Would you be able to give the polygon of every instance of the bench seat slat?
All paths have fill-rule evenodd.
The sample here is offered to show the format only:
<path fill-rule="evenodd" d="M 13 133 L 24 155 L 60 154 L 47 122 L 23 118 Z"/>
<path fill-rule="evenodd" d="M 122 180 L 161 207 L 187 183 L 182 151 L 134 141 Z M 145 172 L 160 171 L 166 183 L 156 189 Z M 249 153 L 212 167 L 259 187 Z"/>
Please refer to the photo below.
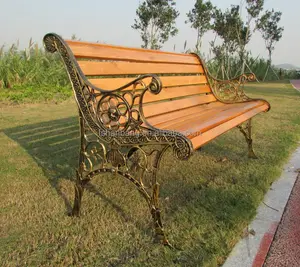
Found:
<path fill-rule="evenodd" d="M 264 104 L 264 101 L 253 101 L 249 102 L 232 104 L 224 104 L 217 107 L 209 108 L 204 112 L 196 114 L 191 114 L 190 116 L 186 116 L 182 118 L 178 118 L 175 120 L 163 123 L 156 125 L 156 127 L 164 129 L 171 129 L 176 131 L 180 131 L 188 129 L 192 134 L 196 132 L 204 132 L 224 122 L 224 120 L 229 120 L 246 112 L 251 109 L 255 108 Z"/>
<path fill-rule="evenodd" d="M 198 65 L 169 64 L 143 63 L 119 62 L 108 62 L 86 61 L 77 61 L 81 69 L 86 76 L 100 76 L 113 75 L 124 75 L 147 74 L 151 73 L 153 74 L 172 73 L 176 74 L 181 73 L 196 73 L 200 74 L 204 73 L 203 68 L 200 64 Z"/>
<path fill-rule="evenodd" d="M 162 82 L 163 87 L 181 86 L 186 85 L 206 84 L 208 83 L 207 78 L 203 75 L 194 76 L 188 75 L 190 76 L 161 76 L 160 78 Z M 94 85 L 102 89 L 106 90 L 110 90 L 119 88 L 129 83 L 135 79 L 133 78 L 101 78 L 99 79 L 89 79 L 90 82 Z M 143 80 L 148 85 L 151 80 L 151 78 L 147 78 Z M 138 85 L 134 88 L 138 89 L 142 89 L 142 85 Z M 134 86 L 130 86 L 125 90 L 132 90 Z"/>
<path fill-rule="evenodd" d="M 159 115 L 148 118 L 148 122 L 159 127 L 159 124 L 179 119 L 183 119 L 187 116 L 202 114 L 202 113 L 222 105 L 224 104 L 216 100 L 216 102 L 212 102 L 208 104 L 202 104 L 195 106 L 182 109 L 167 113 L 163 114 L 159 114 Z"/>
<path fill-rule="evenodd" d="M 215 127 L 210 130 L 205 132 L 201 135 L 199 135 L 191 139 L 194 149 L 197 149 L 210 141 L 220 135 L 230 130 L 240 124 L 248 120 L 259 113 L 267 111 L 269 108 L 269 106 L 266 102 L 265 104 L 250 110 L 241 115 L 223 123 Z"/>
<path fill-rule="evenodd" d="M 76 58 L 88 58 L 92 59 L 115 60 L 131 61 L 140 62 L 169 63 L 182 64 L 191 64 L 198 65 L 199 61 L 195 55 L 187 54 L 181 54 L 148 49 L 132 48 L 102 44 L 67 40 L 67 43 L 71 49 Z"/>

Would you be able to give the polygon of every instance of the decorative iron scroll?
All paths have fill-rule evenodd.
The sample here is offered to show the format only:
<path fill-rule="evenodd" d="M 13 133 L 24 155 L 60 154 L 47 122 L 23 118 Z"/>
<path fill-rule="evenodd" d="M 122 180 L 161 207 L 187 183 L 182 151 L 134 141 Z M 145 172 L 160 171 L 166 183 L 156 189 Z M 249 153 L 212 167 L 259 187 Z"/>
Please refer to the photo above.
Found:
<path fill-rule="evenodd" d="M 254 100 L 246 95 L 242 87 L 246 82 L 250 81 L 254 81 L 256 78 L 254 73 L 245 73 L 238 76 L 229 80 L 220 80 L 213 77 L 198 54 L 192 53 L 196 56 L 203 67 L 204 72 L 207 78 L 211 88 L 214 95 L 220 102 L 227 103 L 233 103 L 244 102 Z"/>
<path fill-rule="evenodd" d="M 161 82 L 158 76 L 150 74 L 140 76 L 129 83 L 114 90 L 104 90 L 91 84 L 82 72 L 71 50 L 61 37 L 55 34 L 47 34 L 44 38 L 44 44 L 47 51 L 59 53 L 64 63 L 70 79 L 79 111 L 81 140 L 79 163 L 75 188 L 75 197 L 72 215 L 79 215 L 84 186 L 90 181 L 92 177 L 98 174 L 107 172 L 116 173 L 131 181 L 146 200 L 153 218 L 156 234 L 165 245 L 170 245 L 165 235 L 160 215 L 158 194 L 159 190 L 156 174 L 163 154 L 171 146 L 175 155 L 178 159 L 185 160 L 189 158 L 193 151 L 192 142 L 181 133 L 157 129 L 147 122 L 143 109 L 143 101 L 145 93 L 159 94 L 162 88 Z M 130 87 L 134 90 L 124 90 Z"/>
<path fill-rule="evenodd" d="M 64 62 L 71 81 L 76 101 L 87 127 L 103 142 L 119 144 L 119 146 L 134 145 L 149 145 L 164 144 L 172 147 L 178 159 L 188 159 L 193 152 L 193 148 L 190 140 L 180 133 L 158 129 L 149 124 L 144 116 L 143 107 L 143 99 L 146 92 L 154 94 L 159 94 L 162 88 L 161 82 L 158 76 L 151 74 L 143 75 L 135 79 L 131 82 L 117 89 L 108 91 L 94 86 L 86 79 L 70 49 L 61 37 L 55 34 L 47 34 L 44 38 L 44 43 L 46 50 L 53 53 L 58 51 L 61 57 Z M 141 89 L 137 90 L 124 90 L 130 87 L 136 88 L 138 84 Z"/>
<path fill-rule="evenodd" d="M 225 103 L 233 103 L 250 101 L 251 99 L 245 93 L 242 87 L 246 81 L 253 81 L 255 80 L 255 76 L 252 72 L 248 74 L 243 74 L 237 77 L 230 80 L 219 80 L 214 78 L 210 75 L 208 75 L 213 93 L 218 100 Z"/>

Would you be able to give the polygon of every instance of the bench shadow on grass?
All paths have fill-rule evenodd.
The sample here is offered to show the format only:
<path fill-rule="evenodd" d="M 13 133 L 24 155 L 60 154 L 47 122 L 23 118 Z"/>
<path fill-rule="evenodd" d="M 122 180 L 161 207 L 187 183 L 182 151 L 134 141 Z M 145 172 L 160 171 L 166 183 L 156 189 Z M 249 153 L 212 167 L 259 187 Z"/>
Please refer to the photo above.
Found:
<path fill-rule="evenodd" d="M 59 183 L 60 179 L 75 180 L 75 168 L 77 168 L 79 145 L 78 117 L 70 117 L 68 118 L 10 128 L 3 131 L 9 138 L 20 144 L 37 163 L 42 169 L 50 184 L 56 189 L 57 193 L 64 201 L 66 206 L 67 212 L 70 212 L 73 199 L 73 194 L 71 201 L 66 195 L 59 187 Z M 176 191 L 175 198 L 182 200 L 171 205 L 169 211 L 164 212 L 166 217 L 172 216 L 182 206 L 192 209 L 206 210 L 216 215 L 223 214 L 224 207 L 220 201 L 216 201 L 216 203 L 211 203 L 210 199 L 216 199 L 216 194 L 221 199 L 226 197 L 221 190 L 210 188 L 208 192 L 200 197 L 199 192 L 200 189 L 195 190 L 193 185 L 189 183 L 181 183 L 178 185 L 178 177 L 171 177 L 167 173 L 163 174 L 168 181 L 166 187 L 168 185 Z M 135 225 L 140 231 L 150 233 L 146 224 L 142 224 L 126 213 L 124 209 L 92 185 L 86 188 L 91 193 L 101 198 L 101 200 L 110 205 L 125 221 L 129 221 Z M 217 158 L 222 156 L 229 155 L 225 148 L 216 144 L 210 144 L 209 150 L 209 154 Z M 209 170 L 204 168 L 201 176 L 206 177 L 210 176 Z M 175 170 L 179 170 L 182 166 L 179 165 Z M 236 212 L 229 209 L 229 214 Z M 220 218 L 221 222 L 225 218 Z M 200 174 L 195 173 L 196 177 Z"/>
<path fill-rule="evenodd" d="M 64 179 L 73 180 L 75 175 L 74 167 L 77 167 L 76 163 L 77 163 L 79 144 L 78 121 L 76 117 L 68 118 L 21 126 L 5 129 L 3 132 L 10 138 L 21 145 L 42 169 L 45 175 L 49 180 L 50 184 L 55 188 L 59 196 L 64 200 L 68 214 L 71 209 L 71 205 L 70 201 L 63 191 L 62 192 L 59 186 L 59 180 Z"/>
<path fill-rule="evenodd" d="M 5 129 L 3 132 L 10 138 L 21 145 L 42 169 L 50 184 L 54 187 L 58 194 L 63 200 L 65 204 L 67 213 L 70 214 L 72 208 L 71 201 L 64 192 L 60 189 L 59 182 L 61 179 L 65 179 L 75 181 L 75 170 L 78 166 L 79 140 L 79 134 L 78 117 L 70 117 L 68 118 L 62 119 L 27 125 Z M 85 189 L 99 197 L 114 208 L 127 222 L 131 217 L 126 215 L 122 208 L 92 185 L 90 185 Z"/>

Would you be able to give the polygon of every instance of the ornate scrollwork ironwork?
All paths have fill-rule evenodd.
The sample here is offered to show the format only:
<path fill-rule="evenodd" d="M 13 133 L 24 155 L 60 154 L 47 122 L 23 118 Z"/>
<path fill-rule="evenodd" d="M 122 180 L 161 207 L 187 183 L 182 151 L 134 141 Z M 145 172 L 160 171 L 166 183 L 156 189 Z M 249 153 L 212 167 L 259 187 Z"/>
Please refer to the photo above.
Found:
<path fill-rule="evenodd" d="M 119 88 L 108 91 L 94 86 L 85 77 L 71 51 L 62 38 L 55 34 L 47 34 L 44 38 L 44 44 L 47 50 L 52 53 L 58 51 L 64 62 L 71 81 L 76 100 L 80 111 L 87 125 L 96 136 L 107 143 L 115 142 L 121 145 L 167 144 L 173 148 L 176 156 L 180 159 L 186 159 L 192 154 L 193 150 L 191 143 L 188 138 L 183 135 L 169 131 L 163 131 L 154 127 L 148 123 L 144 115 L 143 108 L 143 99 L 146 92 L 148 91 L 153 94 L 159 94 L 162 88 L 161 81 L 158 76 L 151 74 L 143 75 L 135 79 L 131 82 Z M 143 89 L 139 90 L 125 91 L 124 89 L 133 86 L 135 87 L 140 84 Z M 150 77 L 152 81 L 145 81 Z M 185 152 L 179 152 L 180 148 Z"/>
<path fill-rule="evenodd" d="M 253 99 L 247 96 L 243 89 L 243 85 L 247 82 L 254 81 L 256 78 L 254 73 L 245 73 L 238 76 L 229 80 L 220 80 L 213 77 L 198 54 L 192 53 L 197 56 L 203 67 L 204 72 L 207 78 L 211 88 L 214 95 L 220 102 L 227 103 L 234 103 L 245 102 L 255 100 L 259 99 Z"/>
<path fill-rule="evenodd" d="M 233 103 L 250 101 L 252 99 L 246 95 L 242 87 L 246 81 L 254 81 L 256 76 L 252 73 L 248 73 L 250 74 L 243 74 L 237 77 L 230 80 L 219 80 L 215 78 L 210 75 L 208 77 L 210 80 L 211 87 L 214 94 L 217 99 L 222 102 L 227 103 Z"/>
<path fill-rule="evenodd" d="M 70 79 L 79 111 L 80 118 L 81 144 L 79 166 L 75 191 L 75 199 L 73 211 L 74 216 L 79 214 L 81 200 L 84 185 L 90 181 L 92 177 L 100 173 L 108 172 L 117 173 L 123 176 L 134 184 L 147 201 L 155 224 L 156 233 L 160 236 L 164 244 L 169 244 L 164 233 L 158 206 L 158 183 L 156 177 L 156 173 L 163 154 L 171 146 L 177 159 L 185 160 L 189 158 L 193 151 L 191 141 L 181 133 L 158 129 L 149 124 L 144 114 L 143 106 L 145 93 L 149 92 L 153 94 L 159 94 L 163 88 L 160 78 L 153 74 L 142 75 L 134 79 L 129 83 L 119 88 L 112 90 L 104 90 L 91 84 L 82 72 L 71 50 L 61 37 L 55 34 L 47 34 L 44 38 L 44 44 L 47 51 L 59 53 L 64 63 Z M 134 90 L 124 90 L 130 88 Z"/>

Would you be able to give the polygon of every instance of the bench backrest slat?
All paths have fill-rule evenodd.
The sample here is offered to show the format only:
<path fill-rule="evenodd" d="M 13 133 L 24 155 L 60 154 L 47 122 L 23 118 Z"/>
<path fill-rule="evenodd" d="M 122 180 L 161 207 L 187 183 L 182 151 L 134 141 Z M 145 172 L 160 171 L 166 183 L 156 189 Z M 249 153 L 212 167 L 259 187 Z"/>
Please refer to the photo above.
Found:
<path fill-rule="evenodd" d="M 211 92 L 210 91 L 210 87 L 206 85 L 202 86 L 188 86 L 184 87 L 184 90 L 182 90 L 182 87 L 177 87 L 163 88 L 161 92 L 157 95 L 155 95 L 149 92 L 146 93 L 143 100 L 143 103 L 147 103 L 154 102 L 167 99 L 174 99 L 186 96 L 200 95 Z"/>
<path fill-rule="evenodd" d="M 163 114 L 180 110 L 191 107 L 216 101 L 215 97 L 211 94 L 210 95 L 194 96 L 192 96 L 184 98 L 171 101 L 154 103 L 146 104 L 143 109 L 146 117 L 148 118 L 162 114 Z"/>
<path fill-rule="evenodd" d="M 112 60 L 129 61 L 140 62 L 164 63 L 187 64 L 191 64 L 198 65 L 199 63 L 198 59 L 188 54 L 182 54 L 166 52 L 154 50 L 148 50 L 137 48 L 131 48 L 94 43 L 82 42 L 70 40 L 67 42 L 76 58 L 86 58 L 93 59 Z"/>
<path fill-rule="evenodd" d="M 201 65 L 172 64 L 162 63 L 151 63 L 129 62 L 107 62 L 85 61 L 78 61 L 79 65 L 82 70 L 87 76 L 122 75 L 146 74 L 150 73 L 157 74 L 166 74 L 170 73 L 175 74 L 190 74 L 192 73 L 203 74 L 203 69 Z"/>
<path fill-rule="evenodd" d="M 147 92 L 144 97 L 144 113 L 147 118 L 188 108 L 216 101 L 210 87 L 202 65 L 197 56 L 192 54 L 183 54 L 135 48 L 129 48 L 95 43 L 91 43 L 75 41 L 66 41 L 75 56 L 82 71 L 87 77 L 91 83 L 100 88 L 109 90 L 116 89 L 128 83 L 140 75 L 147 74 L 154 74 L 159 75 L 163 85 L 163 89 L 157 96 Z M 135 90 L 142 89 L 141 85 L 136 85 Z M 125 89 L 128 91 L 133 90 L 134 86 Z M 149 83 L 150 79 L 144 81 Z"/>
<path fill-rule="evenodd" d="M 195 85 L 202 85 L 202 86 L 207 84 L 207 78 L 203 75 L 198 76 L 194 75 L 196 76 L 161 76 L 160 78 L 162 82 L 163 87 L 173 87 Z M 124 85 L 132 81 L 132 78 L 100 78 L 102 79 L 92 78 L 94 79 L 89 79 L 89 80 L 92 84 L 105 90 L 110 90 L 122 87 Z M 144 79 L 144 83 L 149 83 L 151 80 L 151 78 Z M 125 90 L 133 90 L 134 86 L 130 86 Z M 139 89 L 143 88 L 142 87 L 141 85 L 138 85 L 134 88 Z"/>

